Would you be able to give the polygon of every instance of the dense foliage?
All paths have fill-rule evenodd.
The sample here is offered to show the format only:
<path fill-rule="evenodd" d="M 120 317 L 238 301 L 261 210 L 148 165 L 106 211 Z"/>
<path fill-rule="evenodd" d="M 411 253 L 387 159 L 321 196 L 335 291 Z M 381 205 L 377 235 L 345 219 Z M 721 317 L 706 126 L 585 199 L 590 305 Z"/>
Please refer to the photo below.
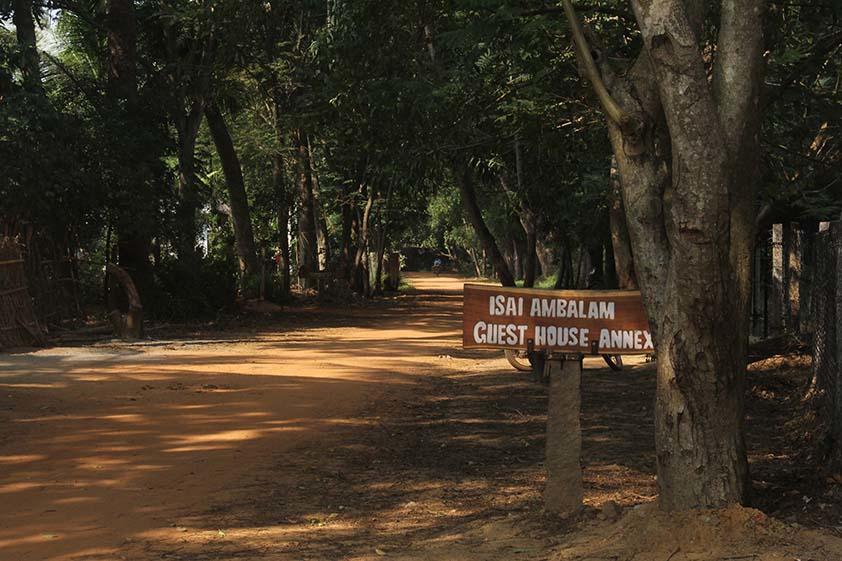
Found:
<path fill-rule="evenodd" d="M 386 252 L 417 246 L 434 249 L 466 271 L 503 273 L 488 243 L 496 244 L 512 276 L 534 282 L 534 276 L 557 277 L 559 285 L 585 284 L 592 269 L 611 283 L 613 260 L 608 216 L 610 153 L 604 123 L 579 72 L 561 9 L 538 0 L 269 0 L 265 2 L 124 0 L 4 0 L 0 5 L 0 210 L 7 233 L 30 223 L 91 264 L 117 259 L 137 276 L 150 311 L 160 317 L 186 317 L 214 312 L 240 294 L 284 299 L 292 286 L 324 270 L 366 296 L 382 288 L 380 264 Z M 840 7 L 822 4 L 770 4 L 763 146 L 766 159 L 758 212 L 769 219 L 817 221 L 840 213 Z M 605 54 L 623 63 L 640 39 L 624 2 L 580 5 L 585 20 L 605 44 Z M 491 239 L 467 212 L 473 198 Z"/>

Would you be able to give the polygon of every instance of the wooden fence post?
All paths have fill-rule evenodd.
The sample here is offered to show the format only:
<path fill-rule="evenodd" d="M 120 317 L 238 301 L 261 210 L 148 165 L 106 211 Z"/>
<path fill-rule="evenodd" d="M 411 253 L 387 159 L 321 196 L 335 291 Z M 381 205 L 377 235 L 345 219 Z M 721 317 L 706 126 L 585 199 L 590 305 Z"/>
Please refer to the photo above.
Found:
<path fill-rule="evenodd" d="M 769 335 L 780 335 L 783 331 L 787 305 L 786 278 L 787 269 L 785 265 L 784 231 L 783 224 L 773 224 L 772 229 L 772 265 L 771 269 L 772 293 L 770 301 L 768 322 L 769 330 Z"/>
<path fill-rule="evenodd" d="M 787 329 L 794 333 L 800 333 L 801 303 L 801 291 L 803 267 L 803 231 L 798 223 L 790 223 L 787 247 L 787 296 L 788 300 Z"/>

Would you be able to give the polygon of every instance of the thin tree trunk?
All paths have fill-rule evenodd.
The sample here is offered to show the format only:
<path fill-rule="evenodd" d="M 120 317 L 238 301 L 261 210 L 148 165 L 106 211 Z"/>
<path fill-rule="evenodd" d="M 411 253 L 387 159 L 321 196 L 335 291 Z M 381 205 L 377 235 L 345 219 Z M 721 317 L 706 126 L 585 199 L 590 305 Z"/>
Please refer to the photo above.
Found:
<path fill-rule="evenodd" d="M 382 294 L 382 268 L 385 250 L 386 236 L 386 224 L 382 222 L 382 218 L 379 218 L 380 223 L 378 229 L 378 244 L 375 259 L 376 259 L 375 268 L 375 283 L 374 294 L 378 295 Z"/>
<path fill-rule="evenodd" d="M 366 204 L 358 220 L 357 248 L 352 273 L 353 286 L 355 290 L 367 296 L 369 292 L 370 279 L 369 278 L 368 263 L 369 227 L 371 211 L 374 203 L 374 188 L 368 187 Z"/>
<path fill-rule="evenodd" d="M 178 254 L 181 259 L 192 261 L 197 257 L 196 250 L 197 233 L 196 216 L 198 208 L 198 195 L 196 186 L 195 163 L 195 148 L 203 114 L 203 103 L 195 100 L 188 115 L 177 116 L 179 149 L 178 155 L 179 161 L 179 172 L 178 181 L 179 203 L 177 211 L 177 220 L 179 225 Z"/>
<path fill-rule="evenodd" d="M 468 166 L 462 166 L 461 169 L 454 169 L 454 175 L 459 187 L 464 210 L 485 251 L 490 257 L 502 285 L 512 287 L 516 285 L 515 280 L 497 243 L 487 226 L 476 198 L 472 173 Z"/>
<path fill-rule="evenodd" d="M 482 268 L 475 249 L 472 247 L 468 248 L 468 252 L 472 260 L 476 275 L 479 278 L 483 276 Z"/>
<path fill-rule="evenodd" d="M 353 194 L 349 183 L 346 188 L 341 202 L 342 230 L 341 249 L 342 253 L 341 258 L 344 278 L 351 281 L 351 275 L 354 265 L 353 261 L 355 253 L 353 246 L 353 234 L 355 227 L 353 200 Z"/>
<path fill-rule="evenodd" d="M 519 135 L 515 137 L 515 158 L 516 178 L 519 198 L 521 201 L 521 211 L 519 214 L 519 219 L 526 235 L 526 245 L 522 261 L 523 267 L 523 271 L 524 287 L 530 288 L 534 287 L 536 274 L 537 240 L 537 219 L 535 215 L 528 206 L 524 199 L 524 177 L 522 151 Z"/>
<path fill-rule="evenodd" d="M 31 93 L 43 93 L 40 71 L 40 58 L 36 43 L 36 36 L 32 0 L 13 0 L 13 23 L 16 29 L 16 35 L 20 56 L 20 67 L 24 89 Z"/>
<path fill-rule="evenodd" d="M 509 269 L 513 272 L 515 281 L 522 280 L 522 270 L 521 261 L 519 247 L 516 239 L 512 238 L 510 246 L 511 246 L 511 252 L 510 257 L 511 269 Z"/>
<path fill-rule="evenodd" d="M 524 287 L 529 288 L 534 287 L 537 269 L 537 236 L 534 222 L 526 217 L 524 227 L 526 235 L 526 243 L 523 262 L 524 270 Z"/>
<path fill-rule="evenodd" d="M 612 247 L 618 288 L 623 289 L 637 289 L 637 282 L 634 270 L 634 263 L 631 246 L 631 242 L 626 222 L 626 215 L 622 199 L 622 189 L 620 184 L 619 171 L 616 166 L 616 158 L 612 158 L 610 178 L 611 195 L 609 213 Z"/>
<path fill-rule="evenodd" d="M 137 101 L 136 66 L 136 30 L 134 3 L 130 0 L 108 0 L 106 18 L 109 74 L 108 79 L 108 94 L 115 107 L 123 106 L 122 116 L 124 127 L 134 128 L 133 114 Z M 151 237 L 137 221 L 137 214 L 151 212 L 148 208 L 141 209 L 133 208 L 132 212 L 118 216 L 118 263 L 131 274 L 141 298 L 145 299 L 152 287 L 152 273 L 149 258 L 151 246 Z M 138 185 L 125 185 L 125 188 L 138 188 Z"/>
<path fill-rule="evenodd" d="M 393 188 L 395 183 L 395 178 L 393 177 L 389 185 L 385 201 L 383 208 L 379 209 L 378 216 L 379 227 L 378 230 L 378 245 L 376 254 L 375 283 L 375 294 L 382 294 L 382 269 L 385 252 L 387 235 L 389 224 L 389 212 Z"/>
<path fill-rule="evenodd" d="M 318 261 L 320 269 L 325 270 L 331 258 L 330 243 L 330 238 L 327 226 L 327 222 L 321 212 L 320 197 L 320 183 L 316 170 L 311 141 L 308 136 L 307 141 L 308 161 L 310 166 L 312 181 L 312 193 L 314 222 L 316 226 L 316 233 L 318 249 Z"/>
<path fill-rule="evenodd" d="M 284 161 L 281 153 L 275 153 L 273 157 L 273 182 L 277 207 L 278 237 L 278 244 L 280 255 L 280 261 L 279 265 L 282 283 L 282 291 L 284 296 L 289 294 L 291 286 L 291 270 L 289 236 L 289 211 L 288 194 L 286 189 Z"/>
<path fill-rule="evenodd" d="M 312 288 L 313 282 L 311 275 L 318 271 L 318 241 L 313 192 L 312 171 L 306 135 L 299 130 L 295 134 L 297 157 L 298 207 L 299 209 L 298 223 L 299 263 L 299 274 L 304 289 Z"/>
<path fill-rule="evenodd" d="M 547 278 L 554 271 L 558 261 L 552 249 L 543 242 L 540 236 L 536 236 L 536 253 L 541 269 L 541 274 Z"/>
<path fill-rule="evenodd" d="M 258 288 L 258 276 L 261 270 L 257 255 L 250 215 L 250 210 L 240 163 L 229 131 L 222 115 L 216 106 L 208 105 L 205 109 L 205 114 L 211 134 L 221 162 L 227 185 L 240 267 L 243 277 L 243 292 L 248 297 L 254 297 Z"/>
<path fill-rule="evenodd" d="M 800 320 L 802 315 L 801 287 L 803 282 L 804 233 L 799 223 L 791 223 L 789 226 L 790 238 L 788 246 L 788 294 L 789 306 L 788 327 L 794 333 L 798 334 L 801 330 Z"/>
<path fill-rule="evenodd" d="M 136 21 L 133 0 L 108 0 L 106 19 L 107 33 L 107 41 L 109 53 L 109 88 L 112 95 L 127 102 L 130 108 L 133 104 L 137 96 L 136 85 Z"/>

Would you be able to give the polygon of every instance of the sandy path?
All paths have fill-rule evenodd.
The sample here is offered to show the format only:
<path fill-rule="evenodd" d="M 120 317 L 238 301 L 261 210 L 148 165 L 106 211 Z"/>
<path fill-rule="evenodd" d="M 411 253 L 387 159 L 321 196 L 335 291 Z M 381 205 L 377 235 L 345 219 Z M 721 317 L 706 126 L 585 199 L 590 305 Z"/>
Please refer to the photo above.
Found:
<path fill-rule="evenodd" d="M 0 358 L 0 561 L 512 561 L 640 559 L 683 561 L 730 559 L 839 561 L 842 557 L 842 541 L 832 537 L 842 504 L 834 489 L 806 483 L 793 496 L 793 476 L 775 459 L 790 453 L 786 439 L 775 439 L 767 427 L 789 426 L 786 398 L 768 400 L 787 387 L 804 386 L 783 374 L 758 373 L 749 385 L 748 439 L 753 471 L 763 475 L 757 501 L 776 516 L 811 523 L 825 533 L 811 533 L 745 508 L 681 519 L 657 515 L 649 504 L 655 499 L 653 416 L 654 367 L 629 359 L 623 372 L 610 372 L 599 358 L 586 358 L 582 397 L 583 461 L 586 511 L 573 525 L 542 515 L 542 500 L 546 387 L 512 370 L 498 352 L 461 349 L 460 278 L 415 276 L 416 291 L 393 302 L 343 310 L 295 310 L 259 330 L 204 334 L 186 340 L 54 349 Z M 611 500 L 625 510 L 617 522 L 599 510 Z M 821 497 L 809 517 L 804 497 Z M 794 390 L 791 412 L 804 408 Z"/>
<path fill-rule="evenodd" d="M 395 309 L 367 309 L 297 314 L 296 329 L 242 336 L 236 342 L 214 341 L 179 342 L 50 349 L 27 354 L 0 355 L 0 559 L 19 561 L 86 559 L 120 559 L 128 544 L 203 509 L 281 452 L 309 439 L 318 446 L 319 435 L 345 425 L 350 414 L 385 394 L 405 391 L 415 383 L 417 375 L 437 369 L 436 354 L 459 339 L 459 297 L 423 298 L 409 298 Z M 452 277 L 415 279 L 421 290 L 457 294 L 463 281 Z"/>

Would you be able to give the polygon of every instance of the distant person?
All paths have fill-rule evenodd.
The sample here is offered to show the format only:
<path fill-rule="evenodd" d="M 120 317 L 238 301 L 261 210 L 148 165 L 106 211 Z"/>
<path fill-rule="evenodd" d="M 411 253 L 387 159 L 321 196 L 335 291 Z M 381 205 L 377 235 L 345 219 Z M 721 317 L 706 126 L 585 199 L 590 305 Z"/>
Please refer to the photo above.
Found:
<path fill-rule="evenodd" d="M 442 259 L 437 257 L 434 261 L 433 265 L 432 270 L 433 273 L 438 276 L 441 272 L 442 268 Z"/>

